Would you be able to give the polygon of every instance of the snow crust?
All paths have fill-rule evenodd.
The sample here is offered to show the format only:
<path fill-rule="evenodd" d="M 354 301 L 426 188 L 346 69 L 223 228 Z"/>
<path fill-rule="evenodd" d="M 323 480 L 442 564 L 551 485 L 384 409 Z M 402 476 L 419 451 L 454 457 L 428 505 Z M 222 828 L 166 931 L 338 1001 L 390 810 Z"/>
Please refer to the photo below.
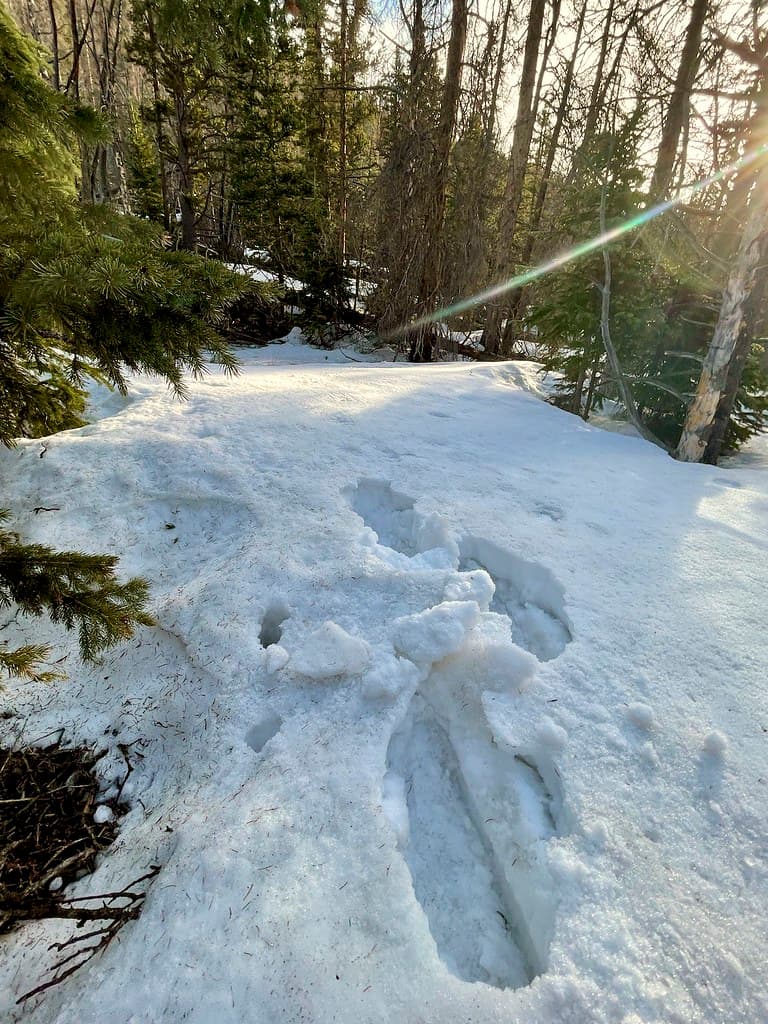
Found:
<path fill-rule="evenodd" d="M 0 1019 L 38 1024 L 229 1024 L 421 1022 L 432 1024 L 755 1024 L 768 1019 L 768 971 L 764 954 L 768 895 L 765 581 L 768 576 L 768 478 L 760 464 L 721 469 L 677 464 L 641 440 L 598 430 L 538 400 L 519 365 L 332 363 L 294 339 L 246 355 L 241 376 L 228 380 L 216 367 L 178 404 L 161 383 L 141 377 L 125 399 L 94 389 L 91 425 L 45 439 L 0 452 L 3 500 L 25 540 L 119 554 L 122 573 L 148 576 L 157 623 L 89 668 L 79 664 L 74 640 L 50 626 L 2 617 L 2 641 L 53 640 L 69 679 L 49 685 L 10 683 L 0 698 L 2 740 L 43 742 L 52 733 L 108 751 L 98 764 L 105 796 L 124 781 L 126 749 L 133 766 L 121 794 L 131 807 L 94 873 L 67 887 L 70 896 L 113 891 L 159 864 L 141 916 L 80 973 L 21 1008 L 15 999 L 40 982 L 72 925 L 37 921 L 0 938 Z"/>

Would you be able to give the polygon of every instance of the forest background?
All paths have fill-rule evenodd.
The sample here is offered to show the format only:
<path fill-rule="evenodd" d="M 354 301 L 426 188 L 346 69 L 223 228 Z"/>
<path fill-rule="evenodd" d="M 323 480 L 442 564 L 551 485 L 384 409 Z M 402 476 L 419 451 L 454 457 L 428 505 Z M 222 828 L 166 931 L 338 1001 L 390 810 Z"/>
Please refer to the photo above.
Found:
<path fill-rule="evenodd" d="M 559 376 L 555 401 L 586 419 L 607 400 L 622 407 L 639 431 L 686 459 L 712 462 L 762 426 L 768 406 L 764 335 L 767 190 L 761 161 L 743 161 L 768 141 L 764 105 L 768 47 L 762 4 L 633 0 L 534 0 L 522 6 L 507 0 L 417 0 L 388 8 L 358 0 L 269 3 L 246 0 L 10 0 L 16 24 L 46 49 L 41 71 L 54 92 L 97 112 L 100 130 L 78 134 L 75 175 L 79 201 L 157 224 L 164 246 L 240 266 L 263 283 L 225 305 L 224 327 L 229 340 L 263 341 L 297 321 L 322 342 L 351 327 L 391 341 L 414 361 L 437 358 L 448 334 L 456 351 L 489 359 L 534 354 Z M 450 315 L 440 312 L 500 281 L 514 280 L 553 255 L 635 219 L 671 196 L 676 204 L 659 217 L 552 272 Z"/>

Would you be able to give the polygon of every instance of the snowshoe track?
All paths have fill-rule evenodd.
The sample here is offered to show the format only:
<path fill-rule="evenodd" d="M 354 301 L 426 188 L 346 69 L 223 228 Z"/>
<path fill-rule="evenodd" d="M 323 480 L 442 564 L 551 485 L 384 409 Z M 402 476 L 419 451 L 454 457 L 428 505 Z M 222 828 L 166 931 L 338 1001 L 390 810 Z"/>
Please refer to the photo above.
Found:
<path fill-rule="evenodd" d="M 390 739 L 382 800 L 439 955 L 452 974 L 466 982 L 482 982 L 501 988 L 522 988 L 545 970 L 555 924 L 557 898 L 546 855 L 546 842 L 562 833 L 564 794 L 557 769 L 548 757 L 505 744 L 492 734 L 483 704 L 483 680 L 462 678 L 462 669 L 439 662 L 416 691 L 403 720 Z M 418 513 L 415 500 L 383 480 L 365 479 L 344 491 L 352 508 L 374 534 L 383 559 L 407 556 L 397 567 L 425 569 L 424 554 L 442 547 L 446 564 L 459 571 L 449 590 L 471 596 L 480 569 L 489 575 L 496 589 L 488 609 L 509 620 L 512 641 L 543 662 L 557 657 L 572 640 L 563 588 L 550 571 L 471 533 L 456 543 L 445 519 Z M 431 558 L 432 568 L 440 567 L 440 559 Z M 548 506 L 543 514 L 555 516 Z"/>

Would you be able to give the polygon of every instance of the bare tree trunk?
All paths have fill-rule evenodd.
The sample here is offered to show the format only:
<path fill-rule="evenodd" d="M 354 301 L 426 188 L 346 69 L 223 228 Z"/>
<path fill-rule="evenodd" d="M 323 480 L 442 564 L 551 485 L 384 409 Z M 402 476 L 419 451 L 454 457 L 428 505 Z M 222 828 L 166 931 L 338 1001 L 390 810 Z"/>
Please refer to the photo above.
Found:
<path fill-rule="evenodd" d="M 507 273 L 510 265 L 510 249 L 517 222 L 533 131 L 536 108 L 538 97 L 535 93 L 536 75 L 546 2 L 542 0 L 531 0 L 518 103 L 518 107 L 500 220 L 498 244 L 495 265 L 496 276 L 500 277 Z M 498 301 L 489 305 L 483 339 L 486 352 L 493 355 L 499 351 L 504 304 Z"/>
<path fill-rule="evenodd" d="M 58 27 L 54 4 L 54 0 L 48 0 L 48 6 L 51 28 L 51 46 L 53 61 L 53 84 L 56 91 L 60 91 L 61 87 L 60 60 L 58 34 Z"/>
<path fill-rule="evenodd" d="M 701 42 L 703 27 L 709 5 L 708 0 L 694 0 L 674 87 L 664 123 L 650 190 L 653 199 L 662 199 L 668 191 L 672 180 L 675 159 L 682 131 L 688 118 L 689 101 L 701 57 Z"/>
<path fill-rule="evenodd" d="M 79 61 L 81 49 L 80 38 L 75 0 L 69 0 L 68 9 L 72 44 L 73 62 L 72 67 L 67 84 L 67 92 L 71 84 L 74 86 L 73 94 L 75 99 L 79 99 Z"/>
<path fill-rule="evenodd" d="M 181 88 L 174 90 L 173 97 L 175 112 L 176 148 L 176 160 L 179 172 L 179 203 L 181 219 L 181 248 L 194 251 L 197 241 L 197 228 L 194 204 L 194 187 L 192 167 L 187 127 L 187 106 Z"/>
<path fill-rule="evenodd" d="M 346 92 L 347 80 L 347 33 L 348 9 L 347 0 L 340 0 L 340 57 L 339 61 L 340 83 L 339 112 L 339 170 L 338 233 L 338 259 L 340 267 L 344 263 L 346 246 L 347 206 L 347 96 Z"/>
<path fill-rule="evenodd" d="M 456 122 L 461 82 L 462 63 L 466 42 L 468 14 L 467 0 L 453 0 L 450 37 L 438 129 L 435 141 L 429 182 L 424 234 L 425 256 L 422 267 L 418 306 L 420 315 L 431 314 L 438 295 L 442 276 L 443 254 L 443 240 L 449 160 Z M 411 339 L 410 358 L 418 360 L 431 357 L 431 347 L 429 342 L 433 329 L 431 324 L 416 330 Z"/>
<path fill-rule="evenodd" d="M 760 261 L 768 213 L 768 166 L 763 165 L 755 176 L 747 218 L 733 266 L 722 299 L 719 317 L 703 367 L 696 393 L 688 411 L 675 456 L 682 461 L 698 462 L 703 459 L 714 425 L 721 398 L 728 391 L 729 375 L 736 355 L 745 315 L 746 306 Z M 737 372 L 736 389 L 741 377 L 741 372 Z"/>
<path fill-rule="evenodd" d="M 512 0 L 507 0 L 502 22 L 498 54 L 492 84 L 488 118 L 484 138 L 484 152 L 487 157 L 492 148 L 496 124 L 496 119 L 498 103 L 498 95 L 503 72 L 507 38 L 512 4 Z"/>
<path fill-rule="evenodd" d="M 702 460 L 709 464 L 716 464 L 721 454 L 728 426 L 730 422 L 744 370 L 754 342 L 761 336 L 763 325 L 761 321 L 763 305 L 768 284 L 768 274 L 765 267 L 765 262 L 768 257 L 768 232 L 762 238 L 759 264 L 761 271 L 756 274 L 755 283 L 748 297 L 741 333 L 730 364 L 726 387 L 721 396 L 710 437 Z"/>
<path fill-rule="evenodd" d="M 576 62 L 579 52 L 589 0 L 583 0 L 578 20 L 572 53 L 567 65 L 560 100 L 550 138 L 543 170 L 537 188 L 525 246 L 521 256 L 521 261 L 524 266 L 530 262 L 541 222 L 546 196 L 563 126 L 567 112 L 574 79 Z M 510 297 L 511 315 L 512 320 L 519 320 L 524 310 L 526 290 L 520 289 Z"/>
<path fill-rule="evenodd" d="M 582 366 L 578 374 L 575 384 L 574 392 L 570 404 L 570 411 L 577 415 L 581 415 L 582 409 L 582 401 L 584 386 L 586 375 L 586 367 Z"/>
<path fill-rule="evenodd" d="M 146 11 L 148 36 L 150 41 L 152 57 L 151 68 L 151 76 L 154 105 L 155 140 L 158 156 L 160 183 L 163 211 L 163 223 L 167 232 L 170 228 L 170 210 L 166 164 L 164 151 L 162 121 L 160 106 L 160 88 L 156 61 L 157 45 L 157 39 L 154 22 L 149 6 Z"/>

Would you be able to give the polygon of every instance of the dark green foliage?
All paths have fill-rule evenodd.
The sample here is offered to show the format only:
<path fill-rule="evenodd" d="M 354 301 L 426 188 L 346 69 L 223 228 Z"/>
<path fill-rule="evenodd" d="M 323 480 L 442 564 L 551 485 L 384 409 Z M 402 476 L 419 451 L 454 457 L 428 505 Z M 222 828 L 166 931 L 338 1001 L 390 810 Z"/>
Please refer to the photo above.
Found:
<path fill-rule="evenodd" d="M 145 610 L 149 584 L 145 579 L 134 578 L 124 583 L 117 581 L 115 570 L 118 560 L 115 556 L 86 554 L 74 551 L 56 551 L 40 544 L 23 544 L 15 533 L 0 529 L 0 609 L 15 605 L 24 614 L 37 616 L 45 614 L 68 629 L 77 628 L 81 655 L 84 660 L 91 661 L 105 648 L 132 636 L 137 625 L 152 625 L 154 620 Z M 29 645 L 13 651 L 0 651 L 0 666 L 13 675 L 35 675 L 35 665 L 47 657 L 49 648 L 38 645 Z M 41 673 L 36 678 L 51 678 L 51 673 Z M 0 519 L 8 515 L 0 510 Z"/>
<path fill-rule="evenodd" d="M 226 303 L 243 292 L 245 281 L 219 264 L 186 253 L 166 251 L 158 227 L 102 208 L 84 208 L 75 201 L 75 152 L 85 133 L 100 130 L 98 120 L 52 91 L 40 76 L 41 55 L 17 30 L 4 8 L 0 8 L 0 193 L 4 198 L 0 213 L 0 442 L 10 446 L 19 435 L 34 436 L 81 424 L 84 405 L 83 378 L 97 375 L 124 391 L 127 371 L 146 371 L 162 375 L 180 395 L 184 393 L 183 372 L 203 373 L 205 348 L 230 371 L 236 361 L 216 330 Z M 49 615 L 54 622 L 78 631 L 82 657 L 91 659 L 107 646 L 132 635 L 137 625 L 152 623 L 145 609 L 148 584 L 141 579 L 118 582 L 115 556 L 56 551 L 41 545 L 24 544 L 12 531 L 0 530 L 0 607 L 17 606 L 25 615 Z M 0 667 L 13 674 L 33 674 L 48 650 L 35 643 L 0 652 Z"/>
<path fill-rule="evenodd" d="M 233 142 L 233 193 L 238 205 L 242 234 L 266 250 L 281 273 L 293 275 L 304 281 L 323 272 L 335 253 L 334 229 L 331 215 L 330 168 L 332 158 L 331 121 L 322 70 L 309 42 L 314 27 L 302 38 L 291 35 L 282 15 L 275 14 L 273 21 L 274 38 L 271 46 L 242 52 L 232 63 L 232 86 L 229 96 L 237 127 Z"/>
<path fill-rule="evenodd" d="M 54 197 L 74 196 L 75 157 L 70 145 L 75 136 L 94 142 L 104 134 L 104 128 L 95 112 L 71 102 L 45 85 L 40 76 L 45 66 L 44 54 L 33 42 L 20 33 L 4 5 L 0 5 L 0 192 L 2 196 L 1 217 L 18 214 L 17 203 L 29 211 L 44 209 Z"/>
<path fill-rule="evenodd" d="M 734 409 L 726 430 L 723 448 L 723 452 L 731 452 L 736 450 L 753 435 L 766 429 L 768 422 L 768 370 L 764 361 L 766 348 L 763 338 L 761 341 L 753 344 L 750 355 L 747 360 L 735 402 Z"/>
<path fill-rule="evenodd" d="M 126 153 L 126 165 L 133 212 L 142 218 L 159 223 L 163 223 L 164 214 L 162 192 L 160 182 L 160 162 L 156 146 L 151 137 L 146 124 L 136 109 L 131 108 Z"/>
<path fill-rule="evenodd" d="M 642 421 L 660 440 L 675 447 L 716 322 L 719 298 L 713 267 L 693 266 L 690 251 L 674 249 L 667 222 L 658 222 L 630 233 L 611 244 L 612 281 L 611 296 L 611 335 Z M 620 404 L 619 394 L 606 365 L 600 331 L 601 286 L 604 270 L 600 250 L 568 264 L 539 283 L 529 317 L 546 348 L 545 367 L 559 374 L 554 403 L 586 417 L 607 399 Z M 583 155 L 580 180 L 561 197 L 561 225 L 570 232 L 564 244 L 598 235 L 601 195 L 605 187 L 609 228 L 640 215 L 646 204 L 637 163 L 638 126 L 632 119 L 611 136 L 599 137 L 592 151 Z M 754 358 L 742 383 L 725 445 L 736 445 L 762 427 L 766 405 L 756 363 Z"/>
<path fill-rule="evenodd" d="M 600 329 L 601 309 L 600 287 L 604 273 L 601 250 L 569 263 L 539 283 L 531 319 L 547 349 L 546 368 L 561 374 L 556 403 L 587 416 L 591 405 L 616 396 L 615 386 L 606 378 Z M 582 177 L 562 196 L 561 225 L 566 233 L 564 245 L 600 234 L 600 204 L 605 191 L 608 229 L 640 212 L 643 197 L 640 188 L 642 177 L 636 165 L 637 125 L 630 121 L 621 131 L 596 138 L 593 151 L 584 155 Z M 633 234 L 611 244 L 612 277 L 611 302 L 611 333 L 625 372 L 632 375 L 638 368 L 634 356 L 652 350 L 664 317 L 656 296 L 662 294 L 666 268 L 657 264 Z M 586 383 L 595 381 L 591 391 Z"/>
<path fill-rule="evenodd" d="M 204 348 L 231 371 L 237 363 L 216 329 L 225 303 L 242 293 L 244 282 L 216 262 L 201 259 L 189 253 L 165 251 L 160 242 L 159 229 L 101 208 L 79 209 L 74 206 L 53 223 L 30 223 L 25 233 L 12 238 L 8 229 L 0 249 L 0 310 L 2 329 L 0 348 L 0 390 L 7 412 L 0 430 L 0 440 L 8 445 L 19 434 L 33 435 L 77 424 L 83 396 L 74 385 L 97 368 L 109 383 L 125 391 L 127 370 L 152 372 L 167 378 L 177 392 L 183 394 L 183 371 L 204 372 Z"/>
<path fill-rule="evenodd" d="M 229 63 L 252 50 L 261 51 L 269 19 L 268 0 L 135 0 L 131 4 L 132 35 L 127 45 L 130 58 L 143 69 L 157 90 L 153 107 L 145 111 L 147 124 L 152 124 L 156 135 L 155 144 L 170 172 L 167 182 L 172 212 L 178 210 L 180 222 L 179 245 L 193 250 L 200 241 L 209 241 L 202 222 L 216 219 L 211 207 L 213 193 L 227 187 L 231 126 L 228 73 Z"/>

